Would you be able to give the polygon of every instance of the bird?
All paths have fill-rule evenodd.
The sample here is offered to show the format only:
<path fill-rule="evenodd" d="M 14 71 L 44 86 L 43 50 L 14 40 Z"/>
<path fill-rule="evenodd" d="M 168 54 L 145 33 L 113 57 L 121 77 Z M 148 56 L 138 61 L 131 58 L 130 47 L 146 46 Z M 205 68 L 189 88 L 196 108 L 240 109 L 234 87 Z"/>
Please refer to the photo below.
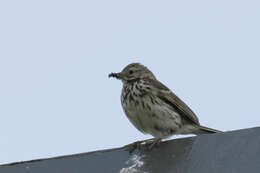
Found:
<path fill-rule="evenodd" d="M 134 126 L 143 133 L 152 135 L 154 138 L 151 143 L 150 149 L 156 144 L 158 144 L 164 139 L 168 138 L 173 135 L 182 134 L 192 134 L 199 135 L 204 134 L 219 133 L 221 131 L 200 125 L 199 120 L 195 113 L 175 94 L 166 86 L 158 80 L 152 72 L 145 66 L 140 63 L 135 63 L 128 64 L 120 73 L 111 73 L 107 76 L 121 80 L 123 84 L 121 95 L 121 104 L 127 117 Z M 138 144 L 144 142 L 140 140 Z M 138 145 L 136 143 L 132 145 Z"/>

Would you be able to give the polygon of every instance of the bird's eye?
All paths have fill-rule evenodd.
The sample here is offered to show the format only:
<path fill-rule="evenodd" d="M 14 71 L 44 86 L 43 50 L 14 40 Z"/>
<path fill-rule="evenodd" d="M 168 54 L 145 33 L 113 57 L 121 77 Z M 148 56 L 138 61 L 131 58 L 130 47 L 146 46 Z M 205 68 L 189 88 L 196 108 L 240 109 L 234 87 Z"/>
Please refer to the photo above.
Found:
<path fill-rule="evenodd" d="M 130 70 L 129 73 L 130 75 L 133 74 L 133 70 Z"/>

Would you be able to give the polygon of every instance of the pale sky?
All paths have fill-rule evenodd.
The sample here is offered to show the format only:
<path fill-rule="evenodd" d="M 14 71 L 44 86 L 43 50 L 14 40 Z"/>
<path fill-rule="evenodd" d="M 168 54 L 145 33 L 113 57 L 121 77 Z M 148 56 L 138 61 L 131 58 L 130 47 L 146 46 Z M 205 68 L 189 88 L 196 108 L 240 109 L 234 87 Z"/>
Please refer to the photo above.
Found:
<path fill-rule="evenodd" d="M 151 137 L 136 130 L 123 113 L 120 102 L 120 97 L 122 82 L 108 78 L 108 73 L 121 71 L 127 64 L 134 62 L 140 62 L 152 70 L 158 79 L 166 85 L 182 99 L 198 116 L 202 125 L 226 131 L 255 127 L 260 125 L 259 82 L 260 66 L 260 2 L 256 0 L 212 0 L 157 1 L 145 0 L 117 1 L 113 0 L 81 1 L 47 0 L 43 1 L 25 0 L 2 0 L 0 4 L 0 94 L 0 164 L 35 159 L 86 152 L 122 146 L 138 140 L 146 139 Z"/>

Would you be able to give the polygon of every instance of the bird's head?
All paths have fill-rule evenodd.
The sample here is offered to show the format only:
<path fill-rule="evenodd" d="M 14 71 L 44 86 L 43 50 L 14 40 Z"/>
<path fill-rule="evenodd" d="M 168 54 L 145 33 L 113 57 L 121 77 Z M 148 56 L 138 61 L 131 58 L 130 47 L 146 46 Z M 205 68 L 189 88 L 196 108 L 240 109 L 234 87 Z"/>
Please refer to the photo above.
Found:
<path fill-rule="evenodd" d="M 111 73 L 110 72 L 109 77 L 114 77 L 118 79 L 122 80 L 123 83 L 131 82 L 146 78 L 152 79 L 156 79 L 152 72 L 146 67 L 143 65 L 139 63 L 132 63 L 128 65 L 120 72 L 118 73 Z"/>

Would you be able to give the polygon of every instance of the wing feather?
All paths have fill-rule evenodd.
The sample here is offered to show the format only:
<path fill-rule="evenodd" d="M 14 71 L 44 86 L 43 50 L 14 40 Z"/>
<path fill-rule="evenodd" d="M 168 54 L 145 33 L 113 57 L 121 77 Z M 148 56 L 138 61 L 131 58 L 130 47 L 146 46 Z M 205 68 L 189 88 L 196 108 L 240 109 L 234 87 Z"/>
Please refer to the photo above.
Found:
<path fill-rule="evenodd" d="M 197 117 L 193 111 L 176 95 L 168 88 L 163 84 L 160 81 L 152 79 L 147 79 L 147 81 L 154 87 L 152 88 L 156 91 L 154 93 L 163 101 L 175 109 L 182 117 L 183 118 L 197 125 L 200 125 Z"/>

